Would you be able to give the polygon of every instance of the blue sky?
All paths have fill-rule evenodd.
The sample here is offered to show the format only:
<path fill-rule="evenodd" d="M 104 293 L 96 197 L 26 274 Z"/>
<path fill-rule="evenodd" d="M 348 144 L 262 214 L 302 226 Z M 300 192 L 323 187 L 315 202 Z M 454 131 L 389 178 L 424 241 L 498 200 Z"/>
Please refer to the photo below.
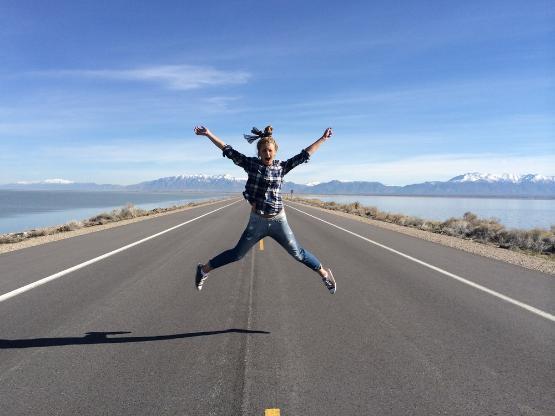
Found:
<path fill-rule="evenodd" d="M 555 174 L 555 8 L 550 1 L 262 1 L 51 1 L 0 0 L 0 183 L 58 178 L 82 182 L 129 184 L 178 174 L 229 174 L 240 177 L 245 173 L 225 158 L 207 139 L 195 136 L 191 128 L 202 123 L 241 152 L 254 156 L 254 148 L 241 137 L 253 126 L 273 125 L 279 147 L 278 158 L 289 158 L 318 138 L 326 127 L 332 126 L 336 133 L 308 162 L 290 173 L 288 179 L 300 183 L 332 180 L 370 180 L 392 185 L 447 179 L 468 171 Z"/>

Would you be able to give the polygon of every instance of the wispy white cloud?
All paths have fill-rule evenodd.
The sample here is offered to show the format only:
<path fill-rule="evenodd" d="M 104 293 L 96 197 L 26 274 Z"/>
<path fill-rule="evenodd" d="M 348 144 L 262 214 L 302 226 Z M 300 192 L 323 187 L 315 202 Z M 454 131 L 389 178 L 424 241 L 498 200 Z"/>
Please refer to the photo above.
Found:
<path fill-rule="evenodd" d="M 252 75 L 245 71 L 226 71 L 208 67 L 189 65 L 161 65 L 136 68 L 116 70 L 112 69 L 88 70 L 63 70 L 32 72 L 33 75 L 48 76 L 52 76 L 56 77 L 61 76 L 67 77 L 68 76 L 114 80 L 133 81 L 156 82 L 161 84 L 168 89 L 177 90 L 190 90 L 208 86 L 239 84 L 245 84 Z"/>
<path fill-rule="evenodd" d="M 207 112 L 212 113 L 216 112 L 219 113 L 231 113 L 243 111 L 235 104 L 242 98 L 237 96 L 215 96 L 213 97 L 208 97 L 203 99 L 202 102 L 203 109 Z"/>
<path fill-rule="evenodd" d="M 108 144 L 81 144 L 50 147 L 46 146 L 40 150 L 42 156 L 47 157 L 68 158 L 74 161 L 81 161 L 88 164 L 100 163 L 105 164 L 160 164 L 177 162 L 186 163 L 195 163 L 208 162 L 221 159 L 221 153 L 211 145 L 201 138 L 194 135 L 191 130 L 190 137 L 158 139 L 151 142 L 127 140 L 115 140 Z"/>
<path fill-rule="evenodd" d="M 403 109 L 428 107 L 435 108 L 449 103 L 456 106 L 488 102 L 492 102 L 501 94 L 507 97 L 518 97 L 524 92 L 528 93 L 532 90 L 546 96 L 555 86 L 551 77 L 515 77 L 481 77 L 455 81 L 441 81 L 421 85 L 377 90 L 361 90 L 332 95 L 326 95 L 316 98 L 311 98 L 306 100 L 292 101 L 260 107 L 245 108 L 244 111 L 261 112 L 278 112 L 285 111 L 298 115 L 303 109 L 311 113 L 301 113 L 302 116 L 313 113 L 319 114 L 326 109 L 331 109 L 337 113 L 339 109 L 347 109 L 351 111 L 352 107 L 363 108 L 381 108 L 389 106 L 396 109 Z"/>

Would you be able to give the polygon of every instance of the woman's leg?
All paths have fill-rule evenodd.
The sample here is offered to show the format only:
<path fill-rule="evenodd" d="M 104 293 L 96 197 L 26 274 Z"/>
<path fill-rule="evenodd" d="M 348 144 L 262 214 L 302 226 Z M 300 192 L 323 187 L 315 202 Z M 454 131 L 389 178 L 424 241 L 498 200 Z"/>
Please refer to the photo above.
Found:
<path fill-rule="evenodd" d="M 299 245 L 290 227 L 285 216 L 284 217 L 271 221 L 271 222 L 269 235 L 273 238 L 292 256 L 297 260 L 318 273 L 321 277 L 326 278 L 328 277 L 328 272 L 322 265 L 318 258 L 309 251 Z"/>
<path fill-rule="evenodd" d="M 290 254 L 297 260 L 301 262 L 319 274 L 325 286 L 332 295 L 336 293 L 337 284 L 330 269 L 324 268 L 318 259 L 310 252 L 306 250 L 298 244 L 292 231 L 289 226 L 285 214 L 283 217 L 272 221 L 270 226 L 269 235 L 273 238 Z"/>
<path fill-rule="evenodd" d="M 227 250 L 214 257 L 202 266 L 202 272 L 207 273 L 214 269 L 239 260 L 264 236 L 265 229 L 262 219 L 255 214 L 251 214 L 248 224 L 235 247 L 232 249 Z"/>

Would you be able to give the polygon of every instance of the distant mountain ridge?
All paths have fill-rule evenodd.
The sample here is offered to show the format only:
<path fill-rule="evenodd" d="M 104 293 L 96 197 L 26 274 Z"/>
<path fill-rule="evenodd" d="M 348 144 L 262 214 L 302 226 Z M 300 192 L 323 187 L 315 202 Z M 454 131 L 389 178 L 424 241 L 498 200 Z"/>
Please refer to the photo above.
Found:
<path fill-rule="evenodd" d="M 94 191 L 102 191 L 125 190 L 127 187 L 120 185 L 105 184 L 87 183 L 80 183 L 62 179 L 47 179 L 43 181 L 23 181 L 11 184 L 0 185 L 0 189 L 7 190 L 71 190 Z"/>
<path fill-rule="evenodd" d="M 200 175 L 184 175 L 161 178 L 152 181 L 142 182 L 138 184 L 127 186 L 125 189 L 139 191 L 181 191 L 185 190 L 190 191 L 219 191 L 238 192 L 243 190 L 246 182 L 245 179 L 232 177 L 231 175 L 213 175 L 213 176 L 198 174 Z"/>
<path fill-rule="evenodd" d="M 555 181 L 555 176 L 546 176 L 535 174 L 528 174 L 522 175 L 505 173 L 500 175 L 490 174 L 483 174 L 475 172 L 471 173 L 467 173 L 463 175 L 457 176 L 449 180 L 449 182 L 486 182 L 491 183 L 508 182 L 517 184 L 518 183 L 528 183 L 551 182 Z"/>
<path fill-rule="evenodd" d="M 503 174 L 499 175 L 471 172 L 456 176 L 445 182 L 439 181 L 433 181 L 403 186 L 388 186 L 379 182 L 361 181 L 344 181 L 334 180 L 322 183 L 313 183 L 305 185 L 291 182 L 284 182 L 282 190 L 287 193 L 292 190 L 296 193 L 311 194 L 335 194 L 352 195 L 356 194 L 377 195 L 466 196 L 497 196 L 536 197 L 555 197 L 555 176 L 545 176 L 534 174 L 519 175 L 515 174 Z M 127 186 L 89 183 L 76 183 L 63 179 L 53 179 L 37 182 L 22 182 L 14 184 L 0 185 L 0 189 L 39 190 L 88 190 L 97 191 L 104 190 L 137 191 L 199 191 L 238 192 L 243 191 L 246 179 L 234 177 L 230 175 L 180 175 L 153 180 Z"/>

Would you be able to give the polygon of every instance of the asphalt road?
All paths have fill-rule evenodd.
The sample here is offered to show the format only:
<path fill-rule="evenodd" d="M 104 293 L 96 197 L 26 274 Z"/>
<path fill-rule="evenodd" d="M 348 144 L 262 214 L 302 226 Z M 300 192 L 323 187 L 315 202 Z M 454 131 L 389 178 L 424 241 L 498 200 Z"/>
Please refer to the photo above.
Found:
<path fill-rule="evenodd" d="M 288 220 L 300 243 L 332 268 L 338 282 L 337 295 L 330 295 L 315 273 L 295 261 L 275 242 L 265 238 L 263 251 L 258 244 L 242 260 L 212 272 L 201 293 L 196 291 L 193 280 L 195 265 L 234 245 L 248 220 L 248 206 L 241 201 L 175 229 L 4 300 L 0 304 L 0 415 L 264 415 L 265 409 L 278 408 L 285 415 L 551 415 L 555 407 L 554 390 L 555 301 L 553 277 L 406 236 L 295 204 L 287 208 Z M 226 205 L 222 203 L 0 255 L 0 296 Z M 295 207 L 359 235 L 354 235 L 298 211 Z M 366 238 L 405 254 L 409 258 L 373 244 Z"/>

